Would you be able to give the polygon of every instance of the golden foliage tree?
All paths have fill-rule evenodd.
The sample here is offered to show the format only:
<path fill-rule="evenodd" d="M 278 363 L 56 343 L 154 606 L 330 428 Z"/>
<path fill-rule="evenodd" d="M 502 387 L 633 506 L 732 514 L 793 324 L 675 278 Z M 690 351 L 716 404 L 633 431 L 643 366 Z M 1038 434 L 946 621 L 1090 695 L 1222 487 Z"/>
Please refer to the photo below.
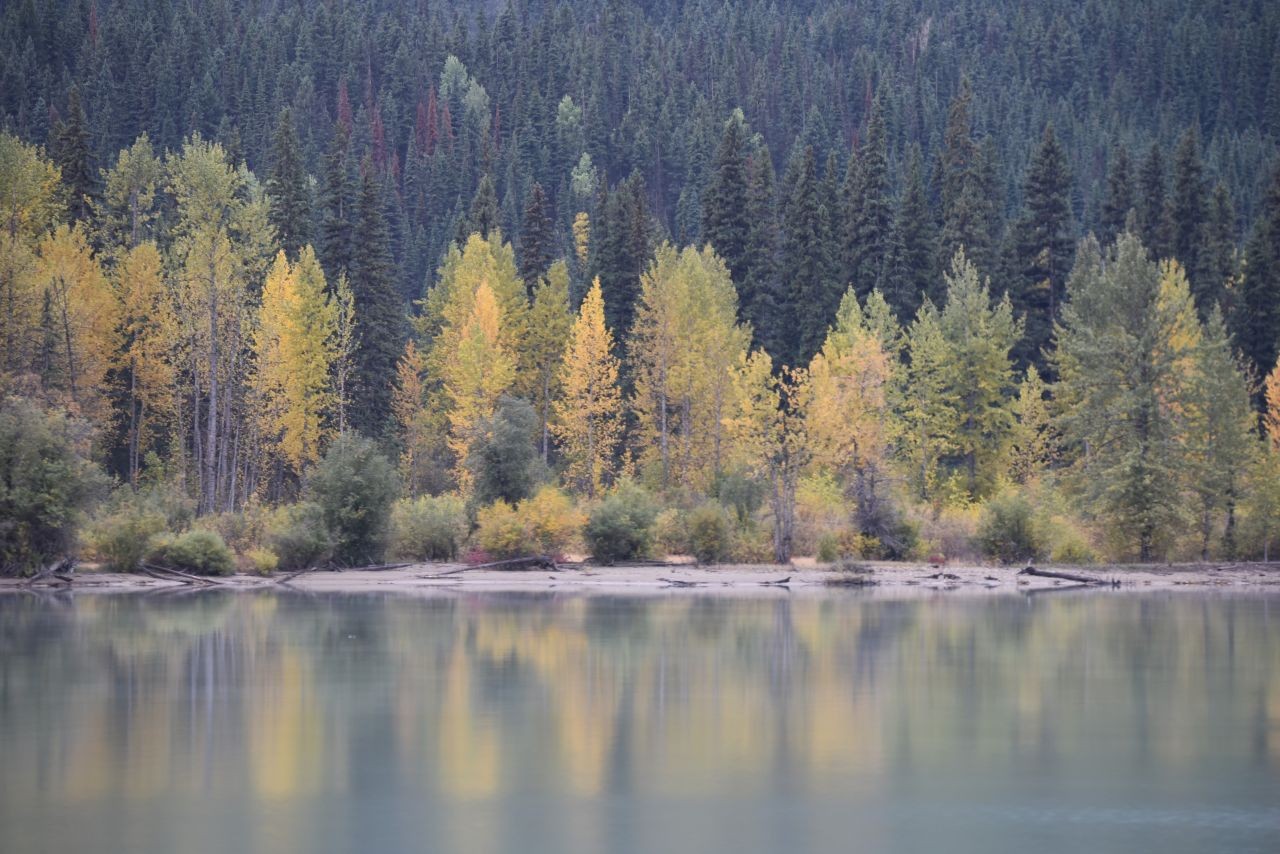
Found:
<path fill-rule="evenodd" d="M 555 419 L 552 429 L 562 446 L 568 465 L 566 474 L 569 480 L 590 497 L 597 495 L 615 472 L 617 449 L 622 437 L 622 398 L 617 384 L 619 363 L 613 353 L 614 339 L 604 320 L 604 305 L 598 278 L 586 295 L 572 329 L 562 368 L 563 393 L 555 408 Z"/>
<path fill-rule="evenodd" d="M 142 458 L 162 428 L 168 424 L 174 413 L 177 377 L 174 346 L 178 336 L 177 320 L 164 276 L 161 255 L 153 242 L 142 242 L 123 252 L 113 273 L 121 306 L 121 368 L 127 387 L 126 437 L 128 452 L 128 474 L 130 483 L 136 483 Z"/>
<path fill-rule="evenodd" d="M 567 340 L 573 324 L 573 315 L 569 306 L 569 275 L 566 263 L 558 260 L 549 269 L 546 278 L 536 287 L 529 315 L 527 343 L 528 361 L 533 374 L 532 400 L 539 419 L 541 452 L 545 463 L 549 460 L 551 423 L 554 414 L 553 405 L 561 387 L 560 372 Z"/>

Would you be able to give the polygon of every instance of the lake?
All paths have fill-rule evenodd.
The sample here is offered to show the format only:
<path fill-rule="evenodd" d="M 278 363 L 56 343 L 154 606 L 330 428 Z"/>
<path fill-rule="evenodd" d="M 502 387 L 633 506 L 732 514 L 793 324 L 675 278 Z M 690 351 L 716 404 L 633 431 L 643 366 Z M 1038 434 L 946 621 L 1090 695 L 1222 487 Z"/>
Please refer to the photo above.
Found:
<path fill-rule="evenodd" d="M 887 598 L 863 592 L 726 596 L 683 591 L 651 596 L 474 593 L 389 594 L 211 593 L 0 596 L 0 852 L 440 852 L 550 854 L 609 852 L 1280 852 L 1280 596 L 1118 593 Z"/>

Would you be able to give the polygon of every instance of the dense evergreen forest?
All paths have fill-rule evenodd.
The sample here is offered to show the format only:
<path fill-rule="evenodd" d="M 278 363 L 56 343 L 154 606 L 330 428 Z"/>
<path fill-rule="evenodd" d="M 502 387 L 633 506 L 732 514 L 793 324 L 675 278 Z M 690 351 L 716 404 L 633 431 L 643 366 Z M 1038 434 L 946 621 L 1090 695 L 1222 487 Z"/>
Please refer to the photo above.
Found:
<path fill-rule="evenodd" d="M 708 559 L 983 552 L 1008 559 L 1267 555 L 1280 515 L 1277 347 L 1280 335 L 1280 8 L 1264 2 L 1013 3 L 1002 0 L 861 3 L 545 2 L 14 0 L 0 15 L 0 235 L 1 445 L 12 471 L 0 509 L 23 522 L 4 529 L 3 563 L 26 570 L 68 545 L 64 522 L 97 500 L 87 546 L 112 563 L 112 530 L 140 530 L 176 555 L 194 530 L 237 542 L 242 561 L 374 560 L 387 547 L 418 557 L 570 548 L 697 551 Z M 120 484 L 105 501 L 96 471 Z"/>

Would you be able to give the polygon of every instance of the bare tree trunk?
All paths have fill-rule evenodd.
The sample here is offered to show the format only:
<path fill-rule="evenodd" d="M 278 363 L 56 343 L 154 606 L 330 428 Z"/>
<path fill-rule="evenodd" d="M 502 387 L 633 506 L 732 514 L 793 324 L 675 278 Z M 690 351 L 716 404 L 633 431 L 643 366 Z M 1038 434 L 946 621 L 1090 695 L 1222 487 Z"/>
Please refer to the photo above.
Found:
<path fill-rule="evenodd" d="M 216 506 L 217 490 L 217 476 L 219 381 L 220 355 L 218 337 L 218 307 L 216 274 L 211 265 L 209 287 L 209 346 L 207 358 L 209 377 L 209 395 L 202 478 L 202 496 L 200 508 L 202 514 L 213 512 Z"/>

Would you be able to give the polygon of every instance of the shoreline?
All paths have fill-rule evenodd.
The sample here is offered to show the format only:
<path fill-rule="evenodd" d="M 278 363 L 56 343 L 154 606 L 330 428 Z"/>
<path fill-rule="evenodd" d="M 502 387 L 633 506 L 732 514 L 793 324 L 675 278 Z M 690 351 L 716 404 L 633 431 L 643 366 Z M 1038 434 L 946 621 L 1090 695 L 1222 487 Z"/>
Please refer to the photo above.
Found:
<path fill-rule="evenodd" d="M 1086 592 L 1203 591 L 1267 594 L 1280 592 L 1280 563 L 1254 563 L 1070 566 L 1044 566 L 1037 569 L 1096 579 L 1098 584 L 1020 574 L 1021 567 L 962 564 L 937 567 L 922 563 L 862 562 L 855 573 L 801 559 L 789 565 L 724 565 L 700 566 L 690 563 L 606 567 L 577 563 L 554 570 L 505 571 L 496 569 L 471 569 L 460 563 L 425 563 L 384 570 L 311 571 L 293 576 L 284 572 L 273 577 L 240 574 L 213 579 L 202 586 L 135 573 L 111 573 L 91 570 L 75 573 L 73 583 L 26 585 L 22 579 L 0 578 L 0 594 L 77 592 L 142 593 L 171 590 L 220 589 L 236 591 L 269 590 L 321 593 L 370 592 L 438 593 L 458 590 L 470 592 L 582 592 L 646 594 L 671 592 L 792 595 L 854 590 L 880 595 L 945 594 L 978 595 L 1036 594 L 1070 590 Z"/>

